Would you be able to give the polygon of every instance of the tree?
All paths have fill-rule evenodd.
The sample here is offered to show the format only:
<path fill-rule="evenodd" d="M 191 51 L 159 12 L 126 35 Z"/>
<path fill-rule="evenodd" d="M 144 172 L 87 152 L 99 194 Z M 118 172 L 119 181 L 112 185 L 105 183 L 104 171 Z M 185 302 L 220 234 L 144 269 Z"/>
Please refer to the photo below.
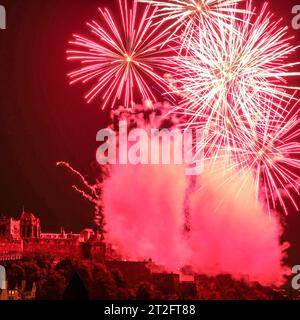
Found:
<path fill-rule="evenodd" d="M 141 283 L 138 288 L 136 295 L 136 299 L 139 300 L 152 300 L 154 296 L 153 288 L 151 284 L 147 282 L 143 283 Z"/>
<path fill-rule="evenodd" d="M 95 300 L 108 300 L 116 298 L 117 291 L 117 287 L 113 278 L 110 272 L 108 272 L 104 266 L 100 264 L 98 264 L 93 267 L 92 273 L 93 279 L 91 285 L 91 298 Z"/>
<path fill-rule="evenodd" d="M 53 257 L 49 254 L 37 254 L 34 258 L 35 263 L 40 267 L 38 268 L 44 269 L 42 270 L 48 271 L 52 269 L 53 261 Z"/>
<path fill-rule="evenodd" d="M 72 276 L 75 272 L 78 265 L 76 261 L 72 258 L 71 257 L 67 257 L 63 259 L 55 266 L 55 271 L 57 271 L 61 273 L 65 278 L 66 282 L 68 282 L 70 281 Z"/>
<path fill-rule="evenodd" d="M 35 282 L 36 283 L 38 283 L 41 277 L 41 270 L 37 264 L 32 260 L 31 261 L 27 261 L 25 262 L 21 265 L 24 269 L 25 271 L 26 279 L 27 283 L 32 284 Z"/>
<path fill-rule="evenodd" d="M 123 275 L 120 271 L 121 270 L 115 269 L 111 271 L 112 276 L 116 284 L 117 288 L 127 288 L 127 285 Z"/>
<path fill-rule="evenodd" d="M 23 267 L 16 263 L 12 263 L 6 269 L 9 286 L 10 289 L 15 289 L 15 287 L 20 285 L 23 279 L 24 281 L 25 279 L 25 270 Z"/>
<path fill-rule="evenodd" d="M 45 278 L 41 280 L 38 286 L 37 293 L 37 299 L 40 300 L 61 300 L 66 285 L 64 276 L 59 272 L 55 271 L 53 272 L 52 272 Z"/>
<path fill-rule="evenodd" d="M 66 288 L 63 294 L 63 299 L 66 300 L 87 300 L 89 299 L 89 295 L 87 290 L 82 280 L 78 274 L 77 271 L 73 276 L 70 282 Z"/>

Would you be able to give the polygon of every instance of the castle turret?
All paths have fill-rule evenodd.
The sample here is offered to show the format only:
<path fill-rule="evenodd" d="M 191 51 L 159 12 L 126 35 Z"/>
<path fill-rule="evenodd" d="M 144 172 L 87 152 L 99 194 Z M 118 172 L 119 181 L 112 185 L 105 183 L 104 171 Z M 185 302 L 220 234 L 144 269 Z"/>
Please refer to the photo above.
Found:
<path fill-rule="evenodd" d="M 41 232 L 40 219 L 35 217 L 33 213 L 28 213 L 24 211 L 24 208 L 23 211 L 21 215 L 20 223 L 21 235 L 22 238 L 40 238 L 41 236 Z"/>

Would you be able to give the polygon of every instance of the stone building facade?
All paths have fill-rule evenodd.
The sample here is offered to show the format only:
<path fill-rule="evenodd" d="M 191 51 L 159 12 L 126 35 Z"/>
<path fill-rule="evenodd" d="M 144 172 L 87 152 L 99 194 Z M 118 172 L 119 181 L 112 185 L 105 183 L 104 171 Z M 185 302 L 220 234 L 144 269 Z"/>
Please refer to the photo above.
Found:
<path fill-rule="evenodd" d="M 41 226 L 40 219 L 36 217 L 33 213 L 23 211 L 21 214 L 20 219 L 16 219 L 4 216 L 0 217 L 0 257 L 7 255 L 21 253 L 47 253 L 60 258 L 65 255 L 72 256 L 82 256 L 83 246 L 85 250 L 87 248 L 82 245 L 89 242 L 96 237 L 92 229 L 86 229 L 78 234 L 65 232 L 64 228 L 61 228 L 60 233 L 43 233 Z"/>

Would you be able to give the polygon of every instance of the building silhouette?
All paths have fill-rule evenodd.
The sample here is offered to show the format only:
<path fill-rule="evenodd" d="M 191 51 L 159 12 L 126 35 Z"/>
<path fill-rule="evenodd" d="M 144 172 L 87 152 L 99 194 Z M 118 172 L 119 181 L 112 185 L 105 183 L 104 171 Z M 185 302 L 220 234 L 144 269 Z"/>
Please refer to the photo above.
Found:
<path fill-rule="evenodd" d="M 44 233 L 42 230 L 40 219 L 32 213 L 23 210 L 19 219 L 4 216 L 0 217 L 0 261 L 10 260 L 14 260 L 14 257 L 19 258 L 20 254 L 37 253 L 47 253 L 59 258 L 65 256 L 69 256 L 89 258 L 97 257 L 97 259 L 105 258 L 106 250 L 106 246 L 99 234 L 91 229 L 83 229 L 80 233 L 66 232 L 62 226 L 59 233 Z"/>

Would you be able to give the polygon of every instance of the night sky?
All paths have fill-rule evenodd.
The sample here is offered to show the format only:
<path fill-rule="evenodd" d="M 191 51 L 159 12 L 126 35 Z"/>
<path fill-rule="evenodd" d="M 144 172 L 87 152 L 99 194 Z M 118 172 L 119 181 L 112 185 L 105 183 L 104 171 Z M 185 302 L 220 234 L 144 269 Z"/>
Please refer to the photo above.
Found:
<path fill-rule="evenodd" d="M 0 141 L 1 151 L 0 170 L 1 174 L 0 185 L 0 213 L 18 217 L 24 204 L 26 210 L 33 212 L 41 218 L 43 231 L 58 231 L 60 226 L 65 226 L 67 230 L 78 231 L 89 226 L 92 214 L 92 207 L 70 188 L 75 181 L 67 172 L 55 165 L 58 160 L 67 161 L 86 175 L 92 177 L 94 173 L 95 152 L 97 147 L 95 136 L 98 130 L 106 126 L 109 114 L 101 112 L 96 100 L 88 106 L 84 101 L 83 96 L 87 89 L 77 85 L 70 87 L 66 75 L 72 68 L 66 60 L 66 52 L 73 33 L 89 34 L 85 22 L 98 17 L 97 7 L 108 5 L 113 8 L 114 0 L 52 0 L 48 1 L 36 0 L 0 0 L 0 4 L 5 6 L 7 11 L 7 30 L 0 31 Z M 293 264 L 300 264 L 300 213 L 292 212 L 287 219 L 285 238 L 292 243 L 289 262 Z M 295 4 L 300 4 L 300 0 L 272 0 L 270 8 L 279 17 L 284 17 L 286 25 L 291 26 L 292 8 Z M 289 30 L 296 36 L 295 44 L 300 43 L 300 31 Z M 263 1 L 256 1 L 260 6 Z"/>

